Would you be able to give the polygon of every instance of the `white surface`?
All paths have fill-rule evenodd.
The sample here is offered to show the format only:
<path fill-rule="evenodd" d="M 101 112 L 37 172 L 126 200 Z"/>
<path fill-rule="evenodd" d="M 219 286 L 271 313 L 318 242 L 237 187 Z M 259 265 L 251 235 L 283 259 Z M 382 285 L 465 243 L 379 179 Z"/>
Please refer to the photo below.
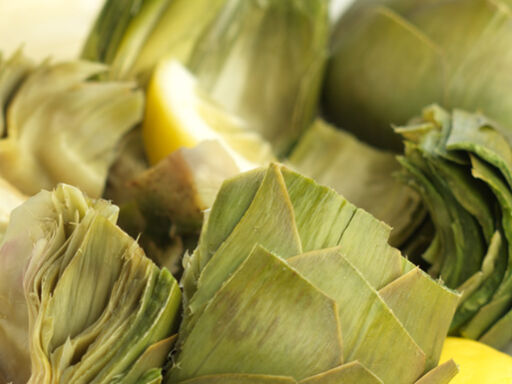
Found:
<path fill-rule="evenodd" d="M 60 59 L 68 59 L 76 57 L 80 51 L 84 40 L 101 5 L 104 0 L 0 0 L 0 51 L 8 55 L 24 44 L 24 50 L 31 58 L 42 59 L 49 56 Z"/>

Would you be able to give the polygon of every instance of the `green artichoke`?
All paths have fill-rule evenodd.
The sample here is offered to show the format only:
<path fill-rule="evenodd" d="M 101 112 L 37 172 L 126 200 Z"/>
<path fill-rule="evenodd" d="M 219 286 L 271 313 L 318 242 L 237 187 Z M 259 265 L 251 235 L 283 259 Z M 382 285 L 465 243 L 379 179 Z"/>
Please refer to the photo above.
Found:
<path fill-rule="evenodd" d="M 80 61 L 52 64 L 48 61 L 36 66 L 19 52 L 9 59 L 0 61 L 0 175 L 25 194 L 32 195 L 45 188 L 49 190 L 61 181 L 77 186 L 91 197 L 99 197 L 103 191 L 108 170 L 115 158 L 118 141 L 142 118 L 143 95 L 135 89 L 133 84 L 113 82 L 105 83 L 88 80 L 93 76 L 104 72 L 108 69 L 102 64 Z"/>
<path fill-rule="evenodd" d="M 60 185 L 52 192 L 42 191 L 13 211 L 7 231 L 0 245 L 0 259 L 2 263 L 0 289 L 0 375 L 9 381 L 35 383 L 157 383 L 161 378 L 161 368 L 173 344 L 173 334 L 182 297 L 177 283 L 167 270 L 158 268 L 147 258 L 136 242 L 115 225 L 118 209 L 106 201 L 89 199 L 73 186 Z"/>
<path fill-rule="evenodd" d="M 184 295 L 184 317 L 180 329 L 176 354 L 166 378 L 166 383 L 335 383 L 447 383 L 458 370 L 452 361 L 436 368 L 442 344 L 460 295 L 445 288 L 402 257 L 399 251 L 386 244 L 391 229 L 331 190 L 280 165 L 271 164 L 267 169 L 257 169 L 228 180 L 222 186 L 204 224 L 198 246 L 192 255 L 184 260 L 185 270 L 182 280 Z"/>
<path fill-rule="evenodd" d="M 164 57 L 175 57 L 189 67 L 212 98 L 229 111 L 245 120 L 251 129 L 259 133 L 273 145 L 275 153 L 284 157 L 311 122 L 315 113 L 326 59 L 329 29 L 327 0 L 288 0 L 272 1 L 250 0 L 131 0 L 129 6 L 123 0 L 108 0 L 105 5 L 84 47 L 83 58 L 107 63 L 112 66 L 108 78 L 121 79 L 137 78 L 145 85 L 157 62 Z"/>
<path fill-rule="evenodd" d="M 512 127 L 512 99 L 510 92 L 512 81 L 512 13 L 510 0 L 358 0 L 340 21 L 333 38 L 334 56 L 328 67 L 325 85 L 325 110 L 329 117 L 340 126 L 351 131 L 368 142 L 381 147 L 401 149 L 400 137 L 393 133 L 390 124 L 403 124 L 426 105 L 437 103 L 448 109 L 459 108 L 467 110 L 478 110 L 506 127 Z"/>
<path fill-rule="evenodd" d="M 457 289 L 463 293 L 450 329 L 451 334 L 479 340 L 497 348 L 504 348 L 512 339 L 512 146 L 507 138 L 507 130 L 481 114 L 472 114 L 458 109 L 450 113 L 439 107 L 433 106 L 425 109 L 421 118 L 406 126 L 395 129 L 405 138 L 405 155 L 399 159 L 403 166 L 402 178 L 422 195 L 435 227 L 433 240 L 423 256 L 430 264 L 430 274 L 441 277 L 449 287 Z"/>

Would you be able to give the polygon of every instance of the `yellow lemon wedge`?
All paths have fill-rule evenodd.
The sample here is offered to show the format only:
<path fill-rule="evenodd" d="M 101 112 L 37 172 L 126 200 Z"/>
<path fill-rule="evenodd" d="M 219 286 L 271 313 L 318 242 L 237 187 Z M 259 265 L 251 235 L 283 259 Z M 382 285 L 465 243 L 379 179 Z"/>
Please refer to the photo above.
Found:
<path fill-rule="evenodd" d="M 441 355 L 440 364 L 448 360 L 453 358 L 456 363 L 459 367 L 460 371 L 449 384 L 512 384 L 512 357 L 496 350 L 482 343 L 470 339 L 454 338 L 451 337 L 446 339 Z"/>
<path fill-rule="evenodd" d="M 233 158 L 241 171 L 253 168 L 274 160 L 270 145 L 266 142 L 241 119 L 218 106 L 199 86 L 195 77 L 181 64 L 177 60 L 167 59 L 159 63 L 155 71 L 148 87 L 144 121 L 142 127 L 145 147 L 149 160 L 154 165 L 179 148 L 184 147 L 191 148 L 206 140 L 217 140 Z"/>

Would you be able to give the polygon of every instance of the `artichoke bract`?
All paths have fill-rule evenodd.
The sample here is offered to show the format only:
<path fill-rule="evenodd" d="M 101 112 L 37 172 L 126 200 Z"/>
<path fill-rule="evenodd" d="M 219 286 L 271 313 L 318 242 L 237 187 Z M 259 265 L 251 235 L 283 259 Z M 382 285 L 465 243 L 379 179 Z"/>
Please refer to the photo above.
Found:
<path fill-rule="evenodd" d="M 290 166 L 318 182 L 330 186 L 356 206 L 364 209 L 393 228 L 390 239 L 390 244 L 398 247 L 404 245 L 425 218 L 425 212 L 420 195 L 393 176 L 401 167 L 394 154 L 374 148 L 358 140 L 353 136 L 319 119 L 306 131 L 295 147 L 287 161 Z"/>
<path fill-rule="evenodd" d="M 9 59 L 0 61 L 0 175 L 25 194 L 32 195 L 43 189 L 51 189 L 60 182 L 75 185 L 92 197 L 100 197 L 103 191 L 108 170 L 116 156 L 118 141 L 142 118 L 143 96 L 131 83 L 112 82 L 102 83 L 89 78 L 108 70 L 103 64 L 80 61 L 53 64 L 47 61 L 35 66 L 19 52 Z"/>
<path fill-rule="evenodd" d="M 343 128 L 350 130 L 374 145 L 395 149 L 401 149 L 400 137 L 393 134 L 390 124 L 403 124 L 426 105 L 437 103 L 448 109 L 457 108 L 481 111 L 507 128 L 512 126 L 512 98 L 509 93 L 512 86 L 512 73 L 508 70 L 512 65 L 512 22 L 511 1 L 505 0 L 358 0 L 340 21 L 333 39 L 334 56 L 328 67 L 325 85 L 325 110 L 330 118 Z"/>
<path fill-rule="evenodd" d="M 197 249 L 184 262 L 185 269 L 182 281 L 184 296 L 184 317 L 180 328 L 174 364 L 165 378 L 167 383 L 320 383 L 343 382 L 352 383 L 448 383 L 458 370 L 452 360 L 436 368 L 442 344 L 460 296 L 441 285 L 401 256 L 400 252 L 386 243 L 391 229 L 363 210 L 357 208 L 335 192 L 280 165 L 272 164 L 268 168 L 249 171 L 224 182 L 204 224 Z"/>
<path fill-rule="evenodd" d="M 189 62 L 190 69 L 197 77 L 202 87 L 221 105 L 247 122 L 250 128 L 257 132 L 270 143 L 278 156 L 286 155 L 302 133 L 311 123 L 316 112 L 318 96 L 327 56 L 327 43 L 329 32 L 328 5 L 326 0 L 272 0 L 268 1 L 248 0 L 228 0 L 216 19 L 206 30 L 194 49 Z"/>
<path fill-rule="evenodd" d="M 0 245 L 0 258 L 2 262 L 0 285 L 0 376 L 12 382 L 47 383 L 155 383 L 161 378 L 161 367 L 175 340 L 171 336 L 174 330 L 181 301 L 181 294 L 177 283 L 167 270 L 158 268 L 147 258 L 136 242 L 116 226 L 118 208 L 105 201 L 89 199 L 76 188 L 61 184 L 52 192 L 42 191 L 13 211 L 7 231 Z"/>
<path fill-rule="evenodd" d="M 504 348 L 512 339 L 512 146 L 506 135 L 507 130 L 483 115 L 457 110 L 450 113 L 436 105 L 424 109 L 422 117 L 395 130 L 405 138 L 405 155 L 399 159 L 403 167 L 402 178 L 419 191 L 428 209 L 435 228 L 433 240 L 423 256 L 431 265 L 429 273 L 443 279 L 449 287 L 456 288 L 463 293 L 449 333 L 479 340 L 497 348 Z"/>
<path fill-rule="evenodd" d="M 90 33 L 81 54 L 84 59 L 106 63 L 111 65 L 111 70 L 105 77 L 113 79 L 137 79 L 144 83 L 148 81 L 154 67 L 162 57 L 171 56 L 185 63 L 190 55 L 192 49 L 203 30 L 217 14 L 217 10 L 228 0 L 107 0 L 104 5 Z"/>

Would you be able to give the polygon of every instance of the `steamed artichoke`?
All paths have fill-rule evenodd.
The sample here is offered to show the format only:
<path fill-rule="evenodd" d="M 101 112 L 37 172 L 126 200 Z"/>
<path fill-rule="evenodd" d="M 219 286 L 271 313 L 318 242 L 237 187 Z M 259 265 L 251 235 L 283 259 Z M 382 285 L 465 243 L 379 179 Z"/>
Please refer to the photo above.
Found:
<path fill-rule="evenodd" d="M 102 62 L 111 65 L 111 71 L 105 76 L 112 79 L 138 79 L 143 83 L 147 82 L 154 67 L 160 59 L 168 55 L 172 56 L 184 62 L 189 58 L 191 51 L 203 30 L 215 17 L 219 8 L 223 6 L 227 0 L 106 0 L 104 5 L 90 33 L 83 49 L 82 55 L 84 59 Z"/>
<path fill-rule="evenodd" d="M 34 64 L 19 52 L 6 60 L 0 59 L 0 175 L 25 194 L 34 194 L 45 188 L 49 190 L 61 181 L 77 186 L 91 197 L 99 197 L 103 191 L 108 170 L 115 158 L 118 142 L 142 117 L 143 95 L 129 83 L 101 83 L 89 79 L 108 70 L 104 65 L 80 61 L 53 64 L 47 61 L 39 65 Z"/>
<path fill-rule="evenodd" d="M 325 85 L 325 109 L 330 118 L 343 128 L 350 130 L 365 140 L 377 146 L 396 149 L 401 147 L 400 137 L 394 134 L 389 124 L 403 124 L 426 105 L 437 103 L 446 108 L 462 108 L 468 110 L 478 110 L 507 127 L 507 134 L 511 135 L 512 119 L 512 98 L 510 94 L 512 87 L 512 3 L 508 0 L 357 0 L 352 8 L 341 18 L 333 39 L 334 57 L 329 65 Z"/>
<path fill-rule="evenodd" d="M 251 129 L 259 133 L 273 145 L 276 154 L 284 156 L 311 122 L 315 112 L 326 58 L 329 28 L 327 0 L 286 0 L 272 1 L 250 0 L 133 0 L 129 1 L 109 0 L 105 5 L 89 37 L 83 53 L 84 58 L 112 64 L 110 78 L 121 79 L 137 78 L 145 85 L 157 62 L 164 57 L 177 58 L 196 75 L 201 85 L 216 101 L 230 112 L 244 119 Z"/>
<path fill-rule="evenodd" d="M 0 245 L 0 259 L 2 263 L 0 289 L 0 378 L 17 383 L 68 383 L 158 383 L 163 363 L 173 344 L 171 336 L 176 324 L 181 295 L 177 283 L 167 270 L 157 268 L 144 254 L 135 241 L 115 226 L 118 208 L 102 200 L 90 200 L 74 187 L 60 184 L 53 192 L 44 191 L 31 198 L 12 213 L 7 231 Z"/>
<path fill-rule="evenodd" d="M 174 363 L 166 378 L 167 383 L 349 383 L 447 383 L 458 370 L 452 362 L 436 368 L 442 344 L 460 295 L 443 287 L 402 257 L 399 251 L 386 244 L 391 229 L 332 191 L 281 166 L 273 164 L 267 169 L 260 169 L 239 175 L 224 183 L 203 227 L 198 247 L 184 262 L 185 272 L 182 281 L 184 293 L 184 319 L 181 325 Z"/>
<path fill-rule="evenodd" d="M 405 155 L 400 160 L 403 166 L 402 178 L 422 195 L 435 227 L 435 236 L 423 256 L 430 264 L 430 273 L 443 279 L 450 288 L 457 288 L 463 294 L 451 326 L 451 333 L 479 340 L 497 348 L 504 348 L 512 338 L 512 146 L 506 135 L 506 129 L 482 115 L 456 110 L 450 113 L 436 106 L 425 108 L 422 118 L 406 126 L 397 128 L 397 132 L 405 138 Z"/>

